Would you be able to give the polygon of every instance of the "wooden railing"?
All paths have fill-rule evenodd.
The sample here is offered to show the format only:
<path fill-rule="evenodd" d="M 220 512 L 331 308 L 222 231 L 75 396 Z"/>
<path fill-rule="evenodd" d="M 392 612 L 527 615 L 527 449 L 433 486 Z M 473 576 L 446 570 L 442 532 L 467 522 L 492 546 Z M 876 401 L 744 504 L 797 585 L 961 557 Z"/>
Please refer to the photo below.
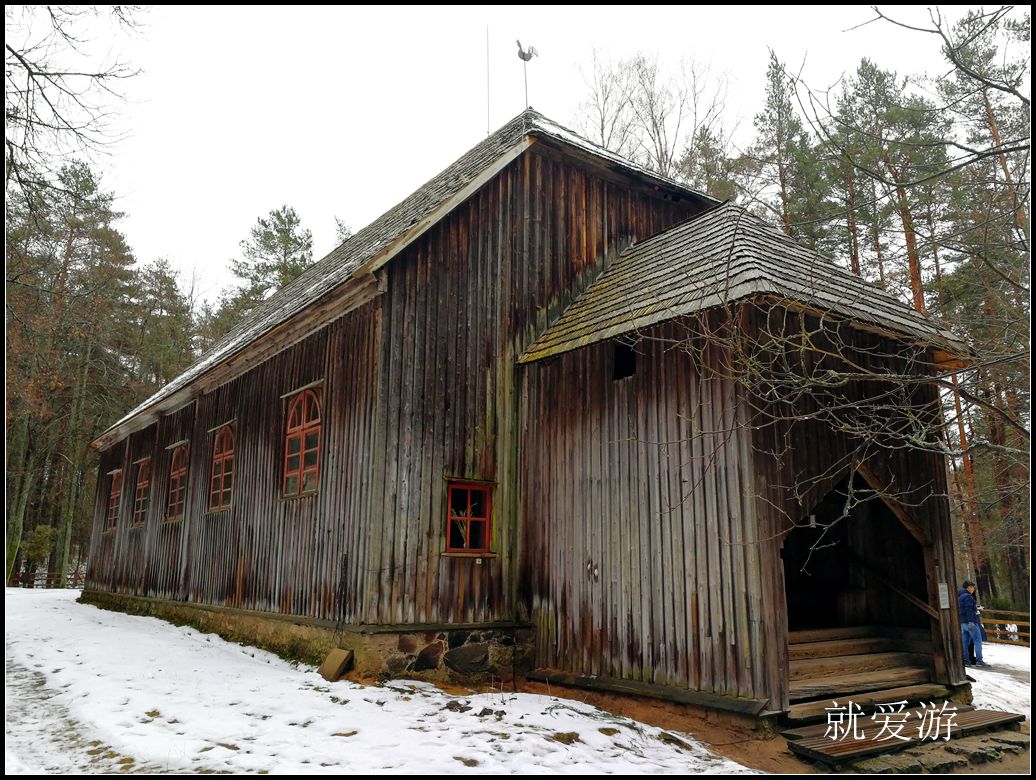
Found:
<path fill-rule="evenodd" d="M 52 588 L 58 585 L 59 575 L 47 573 L 40 571 L 30 580 L 17 573 L 12 576 L 11 580 L 7 583 L 7 587 L 47 588 Z M 83 589 L 85 582 L 85 572 L 77 572 L 66 576 L 63 588 Z"/>
<path fill-rule="evenodd" d="M 986 633 L 985 641 L 991 643 L 1030 646 L 1031 638 L 1029 617 L 1030 613 L 1026 612 L 1017 612 L 1001 610 L 983 609 L 980 615 L 982 625 Z"/>

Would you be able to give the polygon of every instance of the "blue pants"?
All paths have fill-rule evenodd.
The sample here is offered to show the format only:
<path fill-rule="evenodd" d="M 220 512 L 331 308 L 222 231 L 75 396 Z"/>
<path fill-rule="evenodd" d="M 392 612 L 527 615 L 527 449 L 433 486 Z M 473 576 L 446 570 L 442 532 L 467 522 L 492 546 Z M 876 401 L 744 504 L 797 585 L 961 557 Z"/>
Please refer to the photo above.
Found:
<path fill-rule="evenodd" d="M 982 643 L 981 630 L 979 624 L 975 623 L 961 623 L 964 658 L 965 664 L 970 661 L 969 648 L 969 640 L 974 644 L 976 661 L 978 663 L 983 663 L 982 650 Z"/>

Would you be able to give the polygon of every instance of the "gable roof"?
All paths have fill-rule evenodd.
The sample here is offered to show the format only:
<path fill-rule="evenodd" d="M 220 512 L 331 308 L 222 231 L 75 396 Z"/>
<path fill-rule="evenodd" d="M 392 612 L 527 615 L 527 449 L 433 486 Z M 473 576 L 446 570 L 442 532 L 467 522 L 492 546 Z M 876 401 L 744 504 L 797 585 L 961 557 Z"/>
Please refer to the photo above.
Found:
<path fill-rule="evenodd" d="M 765 296 L 825 313 L 834 313 L 859 324 L 940 349 L 954 356 L 971 354 L 969 348 L 953 334 L 941 328 L 891 294 L 836 265 L 833 261 L 796 243 L 783 232 L 729 202 L 691 218 L 625 250 L 560 316 L 521 356 L 519 363 L 533 362 L 637 330 L 666 320 L 748 297 Z"/>
<path fill-rule="evenodd" d="M 613 168 L 617 168 L 664 187 L 711 203 L 716 201 L 684 185 L 654 173 L 583 138 L 531 109 L 524 111 L 482 141 L 395 206 L 387 211 L 256 307 L 195 363 L 103 432 L 91 445 L 104 449 L 133 431 L 146 427 L 161 414 L 183 406 L 193 398 L 192 385 L 276 330 L 284 331 L 284 325 L 320 301 L 324 301 L 352 281 L 369 293 L 378 285 L 370 275 L 455 207 L 531 145 L 530 135 L 547 137 Z M 241 365 L 249 367 L 302 339 L 316 327 L 280 341 L 274 351 Z M 333 315 L 321 319 L 317 328 L 350 311 L 350 305 L 335 306 Z M 370 299 L 360 295 L 352 297 L 351 309 Z"/>

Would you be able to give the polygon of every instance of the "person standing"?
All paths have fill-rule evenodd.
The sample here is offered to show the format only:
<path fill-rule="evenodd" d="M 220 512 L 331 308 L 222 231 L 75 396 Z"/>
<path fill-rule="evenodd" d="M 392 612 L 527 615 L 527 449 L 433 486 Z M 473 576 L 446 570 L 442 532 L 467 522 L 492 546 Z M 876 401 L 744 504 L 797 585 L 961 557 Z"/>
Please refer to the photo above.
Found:
<path fill-rule="evenodd" d="M 981 626 L 976 599 L 974 595 L 976 588 L 975 583 L 965 580 L 958 592 L 958 609 L 962 633 L 963 653 L 965 665 L 969 665 L 969 643 L 973 643 L 976 660 L 974 666 L 989 666 L 983 660 Z"/>

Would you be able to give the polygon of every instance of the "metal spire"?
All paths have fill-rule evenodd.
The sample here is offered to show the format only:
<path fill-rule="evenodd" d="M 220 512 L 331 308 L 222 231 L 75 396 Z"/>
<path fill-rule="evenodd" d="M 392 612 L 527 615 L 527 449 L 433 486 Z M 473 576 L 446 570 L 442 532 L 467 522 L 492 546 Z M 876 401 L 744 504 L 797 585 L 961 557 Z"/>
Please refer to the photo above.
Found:
<path fill-rule="evenodd" d="M 518 47 L 518 55 L 523 61 L 523 70 L 525 81 L 525 106 L 529 108 L 527 74 L 527 63 L 533 56 L 537 56 L 538 53 L 534 46 L 529 46 L 527 50 L 523 50 L 520 40 L 516 40 Z"/>

